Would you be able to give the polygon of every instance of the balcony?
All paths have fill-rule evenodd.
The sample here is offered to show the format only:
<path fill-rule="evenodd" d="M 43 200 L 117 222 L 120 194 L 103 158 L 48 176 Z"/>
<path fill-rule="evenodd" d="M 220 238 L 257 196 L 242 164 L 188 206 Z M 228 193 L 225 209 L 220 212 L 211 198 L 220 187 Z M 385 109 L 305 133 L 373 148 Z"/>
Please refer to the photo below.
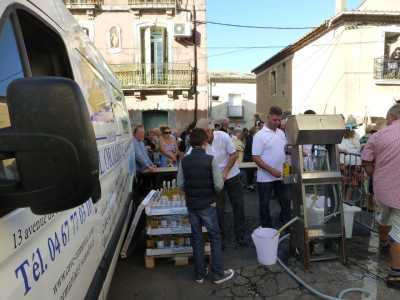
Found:
<path fill-rule="evenodd" d="M 128 3 L 131 8 L 131 9 L 138 10 L 173 10 L 177 8 L 180 1 L 178 0 L 128 0 Z"/>
<path fill-rule="evenodd" d="M 194 69 L 188 64 L 125 64 L 123 65 L 111 65 L 111 67 L 121 84 L 123 90 L 137 91 L 146 90 L 189 90 L 193 87 Z"/>
<path fill-rule="evenodd" d="M 374 79 L 376 79 L 380 83 L 384 84 L 388 84 L 393 83 L 400 84 L 400 60 L 397 60 L 385 58 L 380 57 L 382 58 L 377 58 L 375 59 L 374 70 Z"/>
<path fill-rule="evenodd" d="M 228 117 L 231 118 L 243 118 L 244 116 L 244 106 L 242 105 L 228 105 Z"/>
<path fill-rule="evenodd" d="M 100 7 L 103 3 L 103 0 L 64 0 L 64 3 L 68 9 L 75 9 L 73 10 L 82 9 L 86 9 L 84 10 L 91 9 L 96 9 Z"/>

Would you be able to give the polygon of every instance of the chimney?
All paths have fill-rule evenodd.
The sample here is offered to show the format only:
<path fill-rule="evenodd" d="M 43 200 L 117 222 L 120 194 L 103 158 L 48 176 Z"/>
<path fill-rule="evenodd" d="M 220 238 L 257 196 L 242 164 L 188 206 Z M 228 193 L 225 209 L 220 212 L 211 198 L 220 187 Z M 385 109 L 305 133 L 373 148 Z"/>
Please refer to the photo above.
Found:
<path fill-rule="evenodd" d="M 347 10 L 347 0 L 336 0 L 336 14 L 342 13 L 343 12 Z"/>

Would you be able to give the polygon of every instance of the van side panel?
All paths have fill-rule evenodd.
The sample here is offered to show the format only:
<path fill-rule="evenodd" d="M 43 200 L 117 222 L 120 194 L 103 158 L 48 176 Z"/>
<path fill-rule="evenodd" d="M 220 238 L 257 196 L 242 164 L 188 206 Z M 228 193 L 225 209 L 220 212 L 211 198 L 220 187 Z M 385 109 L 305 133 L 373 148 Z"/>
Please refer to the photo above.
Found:
<path fill-rule="evenodd" d="M 9 4 L 18 2 L 44 18 L 48 15 L 47 24 L 60 23 L 53 28 L 64 40 L 72 67 L 75 81 L 80 85 L 90 112 L 93 126 L 95 130 L 100 161 L 100 177 L 102 193 L 101 199 L 94 205 L 90 199 L 82 205 L 73 209 L 59 213 L 42 216 L 35 215 L 27 208 L 15 210 L 0 218 L 0 299 L 61 299 L 89 299 L 91 295 L 99 296 L 101 291 L 106 295 L 127 224 L 131 188 L 134 174 L 134 156 L 128 112 L 118 82 L 109 70 L 101 56 L 88 41 L 85 35 L 80 31 L 61 1 L 45 0 L 0 0 L 0 17 Z M 97 278 L 102 278 L 103 282 L 96 282 Z M 108 263 L 104 265 L 105 259 L 109 259 Z M 111 254 L 107 256 L 107 249 Z"/>

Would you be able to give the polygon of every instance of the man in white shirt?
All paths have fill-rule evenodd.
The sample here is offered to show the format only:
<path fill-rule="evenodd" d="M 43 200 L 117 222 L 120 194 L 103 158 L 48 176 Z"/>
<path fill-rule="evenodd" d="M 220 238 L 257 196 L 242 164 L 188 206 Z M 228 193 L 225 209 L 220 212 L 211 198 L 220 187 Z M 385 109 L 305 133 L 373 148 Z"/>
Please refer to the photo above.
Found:
<path fill-rule="evenodd" d="M 290 220 L 290 202 L 289 202 L 286 188 L 282 180 L 283 165 L 286 161 L 285 148 L 287 144 L 287 140 L 284 132 L 279 128 L 282 116 L 282 110 L 278 107 L 273 106 L 270 110 L 264 127 L 254 136 L 252 149 L 253 161 L 258 165 L 257 178 L 259 196 L 260 222 L 262 227 L 272 227 L 272 223 L 269 206 L 273 190 L 276 197 L 278 197 L 281 207 L 280 222 L 285 223 Z"/>
<path fill-rule="evenodd" d="M 223 175 L 224 183 L 224 190 L 228 196 L 233 210 L 234 226 L 236 241 L 240 246 L 245 246 L 246 244 L 244 240 L 245 226 L 244 203 L 242 185 L 240 179 L 240 172 L 237 160 L 238 158 L 238 154 L 234 146 L 231 137 L 226 132 L 213 130 L 214 126 L 206 119 L 199 119 L 195 127 L 205 130 L 209 137 L 209 147 L 206 148 L 206 153 L 213 156 L 217 162 Z M 221 196 L 217 204 L 219 224 L 220 224 L 222 237 L 224 237 L 224 221 L 225 197 Z"/>

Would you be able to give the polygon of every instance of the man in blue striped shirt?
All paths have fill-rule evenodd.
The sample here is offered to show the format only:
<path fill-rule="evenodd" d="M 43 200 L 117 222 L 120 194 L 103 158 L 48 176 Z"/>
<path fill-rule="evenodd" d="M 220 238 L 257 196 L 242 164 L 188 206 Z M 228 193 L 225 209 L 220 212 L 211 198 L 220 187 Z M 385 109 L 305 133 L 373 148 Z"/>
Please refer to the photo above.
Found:
<path fill-rule="evenodd" d="M 136 169 L 137 172 L 142 173 L 146 171 L 153 172 L 156 170 L 156 167 L 151 160 L 149 156 L 145 145 L 143 141 L 145 136 L 145 132 L 144 127 L 143 125 L 137 125 L 134 130 L 134 136 L 133 141 L 135 153 Z"/>

